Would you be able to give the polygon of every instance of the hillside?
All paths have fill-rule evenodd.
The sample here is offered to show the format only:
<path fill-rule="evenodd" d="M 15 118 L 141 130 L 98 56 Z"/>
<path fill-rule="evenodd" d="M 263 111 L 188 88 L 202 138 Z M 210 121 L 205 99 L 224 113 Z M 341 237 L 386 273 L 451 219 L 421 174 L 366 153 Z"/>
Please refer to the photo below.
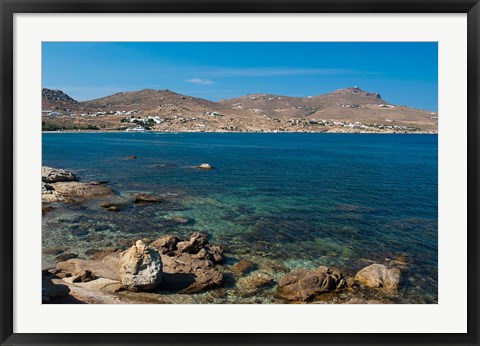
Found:
<path fill-rule="evenodd" d="M 143 119 L 152 118 L 149 127 L 159 131 L 260 131 L 323 132 L 327 131 L 342 132 L 437 132 L 438 118 L 437 113 L 391 104 L 381 98 L 381 94 L 364 91 L 356 86 L 317 96 L 298 97 L 264 94 L 251 94 L 236 98 L 214 102 L 199 98 L 179 94 L 169 90 L 158 90 L 146 89 L 139 91 L 123 92 L 90 101 L 78 102 L 60 90 L 43 89 L 42 93 L 44 121 L 55 128 L 70 129 L 83 129 L 96 127 L 100 129 L 121 130 L 129 127 L 132 117 Z"/>

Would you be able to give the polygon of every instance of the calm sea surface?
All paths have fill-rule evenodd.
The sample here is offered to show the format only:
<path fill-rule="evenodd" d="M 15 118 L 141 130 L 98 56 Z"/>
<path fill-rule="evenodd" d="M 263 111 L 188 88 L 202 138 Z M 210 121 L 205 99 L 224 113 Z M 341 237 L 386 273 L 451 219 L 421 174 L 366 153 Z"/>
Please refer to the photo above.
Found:
<path fill-rule="evenodd" d="M 186 235 L 195 230 L 206 231 L 214 243 L 220 243 L 227 248 L 232 261 L 239 258 L 268 258 L 290 268 L 313 268 L 319 265 L 335 266 L 352 276 L 360 268 L 374 262 L 389 264 L 400 256 L 407 264 L 403 270 L 402 287 L 394 301 L 404 303 L 437 303 L 437 228 L 438 206 L 437 135 L 311 134 L 222 134 L 193 133 L 173 134 L 148 133 L 57 133 L 43 135 L 43 165 L 73 170 L 81 181 L 108 181 L 120 200 L 129 201 L 135 193 L 144 192 L 165 195 L 166 203 L 137 206 L 131 203 L 119 213 L 103 211 L 98 200 L 82 205 L 58 206 L 43 218 L 43 247 L 66 246 L 81 256 L 88 250 L 121 245 L 143 237 L 154 238 L 171 232 Z M 211 171 L 203 171 L 191 167 L 201 163 L 209 163 L 216 168 Z M 138 160 L 127 160 L 128 155 L 136 155 Z M 44 264 L 53 260 L 45 255 Z"/>

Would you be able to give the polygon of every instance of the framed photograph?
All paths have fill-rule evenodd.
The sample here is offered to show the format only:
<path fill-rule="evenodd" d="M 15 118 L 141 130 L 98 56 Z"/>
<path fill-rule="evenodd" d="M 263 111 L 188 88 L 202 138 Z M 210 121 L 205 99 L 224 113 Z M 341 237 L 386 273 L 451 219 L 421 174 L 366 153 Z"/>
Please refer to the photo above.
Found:
<path fill-rule="evenodd" d="M 194 1 L 42 1 L 2 1 L 1 86 L 2 115 L 1 198 L 1 345 L 50 344 L 194 345 L 199 344 L 421 344 L 478 345 L 478 255 L 479 13 L 479 1 L 288 1 L 214 2 Z"/>

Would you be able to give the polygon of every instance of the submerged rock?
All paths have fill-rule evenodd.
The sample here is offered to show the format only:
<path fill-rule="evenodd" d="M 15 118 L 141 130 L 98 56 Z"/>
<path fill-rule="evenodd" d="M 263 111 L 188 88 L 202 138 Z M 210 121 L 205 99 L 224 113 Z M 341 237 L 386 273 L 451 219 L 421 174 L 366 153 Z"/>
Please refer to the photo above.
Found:
<path fill-rule="evenodd" d="M 397 289 L 400 279 L 400 270 L 396 268 L 389 268 L 384 265 L 378 264 L 373 264 L 364 268 L 357 273 L 354 279 L 359 282 L 363 285 L 369 287 L 378 288 L 383 287 L 391 289 Z"/>
<path fill-rule="evenodd" d="M 279 280 L 277 294 L 281 298 L 293 301 L 305 301 L 313 298 L 319 294 L 330 292 L 336 289 L 343 288 L 345 285 L 345 281 L 341 273 L 333 269 L 322 266 L 314 270 L 299 269 L 286 274 Z"/>
<path fill-rule="evenodd" d="M 62 253 L 55 258 L 57 262 L 59 262 L 68 261 L 66 260 L 77 258 L 78 256 L 77 254 L 69 253 Z"/>
<path fill-rule="evenodd" d="M 275 282 L 273 277 L 266 273 L 261 272 L 257 272 L 241 278 L 237 281 L 236 285 L 239 291 L 239 295 L 242 297 L 249 297 L 253 296 L 257 294 L 262 290 L 273 287 Z"/>
<path fill-rule="evenodd" d="M 251 261 L 246 259 L 242 259 L 234 265 L 231 269 L 234 274 L 239 275 L 244 275 L 251 271 L 255 269 L 255 264 Z"/>
<path fill-rule="evenodd" d="M 102 203 L 101 206 L 104 209 L 108 211 L 111 211 L 116 212 L 120 211 L 120 206 L 118 204 L 114 203 Z"/>
<path fill-rule="evenodd" d="M 140 193 L 139 194 L 135 194 L 135 203 L 159 203 L 164 201 L 163 197 L 148 194 Z"/>
<path fill-rule="evenodd" d="M 44 248 L 42 251 L 43 254 L 50 255 L 58 255 L 65 252 L 67 249 L 64 247 L 53 247 L 51 248 Z"/>
<path fill-rule="evenodd" d="M 42 182 L 47 183 L 65 182 L 70 181 L 74 181 L 78 180 L 75 174 L 69 171 L 62 169 L 58 169 L 50 167 L 44 166 L 42 166 Z"/>
<path fill-rule="evenodd" d="M 161 282 L 162 276 L 162 260 L 158 251 L 145 245 L 140 239 L 131 248 L 122 254 L 119 265 L 119 272 L 121 279 L 121 281 L 125 288 L 131 291 L 144 291 L 153 289 Z"/>

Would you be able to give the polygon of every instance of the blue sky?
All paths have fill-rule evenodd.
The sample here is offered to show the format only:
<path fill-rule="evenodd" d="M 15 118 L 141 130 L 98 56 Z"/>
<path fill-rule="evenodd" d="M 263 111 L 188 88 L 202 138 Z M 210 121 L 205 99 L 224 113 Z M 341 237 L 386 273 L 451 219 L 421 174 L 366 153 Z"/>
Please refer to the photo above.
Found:
<path fill-rule="evenodd" d="M 42 87 L 60 89 L 79 101 L 89 100 L 122 91 L 130 91 L 148 88 L 157 89 L 168 89 L 180 93 L 216 101 L 252 93 L 265 93 L 295 96 L 308 96 L 321 94 L 345 87 L 357 86 L 367 91 L 379 92 L 384 100 L 396 104 L 434 111 L 438 110 L 438 62 L 436 42 L 406 42 L 388 43 L 338 42 L 334 43 L 320 42 L 229 42 L 223 43 L 201 42 L 43 42 L 42 47 Z"/>

